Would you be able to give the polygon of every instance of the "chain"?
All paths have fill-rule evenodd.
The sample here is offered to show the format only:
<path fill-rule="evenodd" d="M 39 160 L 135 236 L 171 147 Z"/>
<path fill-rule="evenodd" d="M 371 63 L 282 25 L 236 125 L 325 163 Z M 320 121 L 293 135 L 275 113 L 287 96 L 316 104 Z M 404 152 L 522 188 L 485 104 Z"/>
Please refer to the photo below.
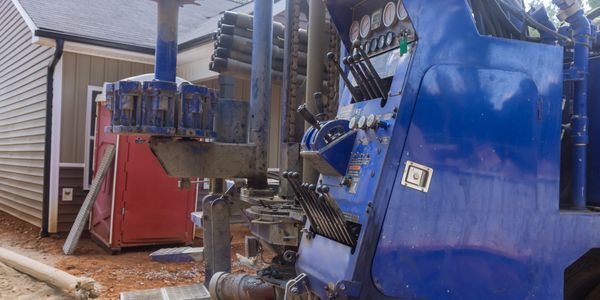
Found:
<path fill-rule="evenodd" d="M 294 14 L 293 18 L 287 26 L 292 26 L 292 34 L 291 38 L 292 42 L 291 61 L 291 65 L 289 92 L 287 117 L 288 123 L 287 131 L 288 135 L 288 141 L 292 143 L 298 142 L 295 137 L 296 133 L 295 126 L 296 128 L 297 114 L 295 108 L 299 106 L 298 99 L 298 75 L 299 61 L 298 54 L 300 50 L 300 38 L 299 34 L 300 24 L 300 0 L 295 0 L 293 3 Z"/>
<path fill-rule="evenodd" d="M 336 68 L 333 61 L 328 60 L 327 71 L 327 93 L 325 98 L 324 96 L 324 112 L 328 120 L 329 119 L 334 119 L 337 113 L 338 105 L 339 76 Z M 339 53 L 339 47 L 340 45 L 339 40 L 335 26 L 328 12 L 327 17 L 329 28 L 329 51 L 336 54 L 336 57 Z"/>

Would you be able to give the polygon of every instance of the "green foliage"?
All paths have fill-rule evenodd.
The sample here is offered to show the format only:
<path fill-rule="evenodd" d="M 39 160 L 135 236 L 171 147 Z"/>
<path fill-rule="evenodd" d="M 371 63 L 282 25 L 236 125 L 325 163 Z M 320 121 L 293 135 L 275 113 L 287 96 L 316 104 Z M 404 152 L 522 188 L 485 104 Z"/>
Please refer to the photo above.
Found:
<path fill-rule="evenodd" d="M 600 7 L 600 0 L 588 0 L 588 2 L 589 6 L 593 9 L 599 7 Z"/>

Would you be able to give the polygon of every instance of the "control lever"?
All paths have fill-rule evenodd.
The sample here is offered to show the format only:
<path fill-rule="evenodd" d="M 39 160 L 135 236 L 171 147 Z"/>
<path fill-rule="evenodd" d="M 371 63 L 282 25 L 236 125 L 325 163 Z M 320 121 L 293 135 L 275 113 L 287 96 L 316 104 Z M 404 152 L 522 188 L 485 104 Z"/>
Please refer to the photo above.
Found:
<path fill-rule="evenodd" d="M 350 81 L 348 77 L 344 71 L 341 67 L 338 60 L 335 58 L 335 54 L 331 52 L 330 51 L 327 55 L 328 59 L 331 60 L 336 67 L 338 72 L 343 80 L 355 102 L 358 102 L 364 98 L 360 95 L 360 91 L 355 89 L 355 88 Z"/>
<path fill-rule="evenodd" d="M 374 79 L 362 64 L 358 60 L 351 56 L 350 56 L 348 60 L 355 68 L 360 75 L 362 76 L 372 96 L 372 99 L 375 98 L 381 97 L 378 92 L 376 86 L 373 82 Z"/>
<path fill-rule="evenodd" d="M 307 109 L 306 104 L 301 104 L 297 110 L 299 114 L 300 113 L 304 120 L 308 123 L 314 127 L 319 130 L 321 129 L 321 126 L 316 116 Z"/>
<path fill-rule="evenodd" d="M 366 81 L 359 72 L 355 69 L 354 65 L 350 63 L 350 58 L 346 56 L 343 60 L 343 62 L 349 69 L 356 81 L 358 86 L 365 98 L 371 99 L 375 98 L 370 92 L 367 86 Z"/>
<path fill-rule="evenodd" d="M 325 113 L 323 101 L 323 94 L 320 92 L 316 92 L 313 94 L 317 109 L 319 113 L 316 116 L 317 120 L 321 120 L 322 122 L 322 117 L 325 116 Z"/>
<path fill-rule="evenodd" d="M 358 50 L 357 55 L 359 55 L 359 59 L 362 57 L 369 71 L 373 77 L 376 85 L 384 100 L 387 100 L 387 94 L 385 93 L 384 92 L 383 88 L 382 79 L 380 78 L 378 73 L 372 64 L 369 57 L 368 56 L 360 45 L 360 42 L 356 41 L 353 44 L 353 48 Z"/>
<path fill-rule="evenodd" d="M 306 104 L 301 104 L 296 112 L 300 113 L 304 120 L 318 130 L 321 130 L 321 125 L 317 118 L 314 114 L 310 112 L 306 106 Z M 324 138 L 325 138 L 327 142 L 332 142 L 333 140 L 329 134 L 326 134 Z"/>

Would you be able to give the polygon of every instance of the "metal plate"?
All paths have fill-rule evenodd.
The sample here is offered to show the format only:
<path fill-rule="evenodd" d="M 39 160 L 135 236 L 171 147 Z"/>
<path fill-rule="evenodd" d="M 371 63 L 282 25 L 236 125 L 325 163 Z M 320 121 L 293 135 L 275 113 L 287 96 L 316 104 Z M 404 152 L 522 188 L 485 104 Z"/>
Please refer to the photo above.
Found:
<path fill-rule="evenodd" d="M 210 300 L 211 298 L 207 289 L 201 284 L 195 284 L 193 285 L 161 288 L 146 290 L 123 292 L 120 295 L 120 300 Z"/>
<path fill-rule="evenodd" d="M 426 193 L 429 191 L 429 187 L 433 173 L 433 169 L 426 166 L 415 163 L 411 161 L 406 161 L 405 167 L 401 183 L 403 185 L 410 188 Z"/>

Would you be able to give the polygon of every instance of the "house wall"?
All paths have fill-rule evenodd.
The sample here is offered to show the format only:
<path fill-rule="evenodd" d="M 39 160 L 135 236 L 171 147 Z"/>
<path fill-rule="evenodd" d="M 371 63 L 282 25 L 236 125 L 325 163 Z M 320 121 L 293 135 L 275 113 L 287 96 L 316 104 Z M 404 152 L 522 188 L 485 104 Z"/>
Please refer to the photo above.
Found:
<path fill-rule="evenodd" d="M 58 201 L 57 232 L 69 230 L 85 198 L 87 191 L 83 189 L 85 147 L 86 111 L 88 86 L 101 86 L 106 82 L 112 82 L 132 76 L 153 72 L 153 65 L 137 63 L 65 52 L 63 56 L 62 72 L 63 76 L 62 87 L 60 141 L 60 162 L 58 186 Z M 63 188 L 73 188 L 73 201 L 64 201 L 62 195 Z"/>
<path fill-rule="evenodd" d="M 54 52 L 52 48 L 31 44 L 32 33 L 16 8 L 10 0 L 0 0 L 0 210 L 6 212 L 37 226 L 41 226 L 42 208 L 45 125 L 47 67 Z"/>
<path fill-rule="evenodd" d="M 85 129 L 87 90 L 89 85 L 96 86 L 101 86 L 106 82 L 113 82 L 128 77 L 153 72 L 153 66 L 151 65 L 130 62 L 73 53 L 64 53 L 63 58 L 62 106 L 60 163 L 84 163 Z"/>
<path fill-rule="evenodd" d="M 277 85 L 272 85 L 272 94 L 270 112 L 271 117 L 270 120 L 269 149 L 268 168 L 278 168 L 278 160 L 280 144 L 280 140 L 279 133 L 281 121 L 281 105 L 280 107 L 281 99 L 281 87 Z M 237 99 L 249 101 L 250 97 L 250 81 L 246 80 L 236 79 L 235 85 L 234 98 Z M 212 80 L 199 81 L 195 83 L 219 90 L 219 84 L 218 79 L 210 79 Z"/>

